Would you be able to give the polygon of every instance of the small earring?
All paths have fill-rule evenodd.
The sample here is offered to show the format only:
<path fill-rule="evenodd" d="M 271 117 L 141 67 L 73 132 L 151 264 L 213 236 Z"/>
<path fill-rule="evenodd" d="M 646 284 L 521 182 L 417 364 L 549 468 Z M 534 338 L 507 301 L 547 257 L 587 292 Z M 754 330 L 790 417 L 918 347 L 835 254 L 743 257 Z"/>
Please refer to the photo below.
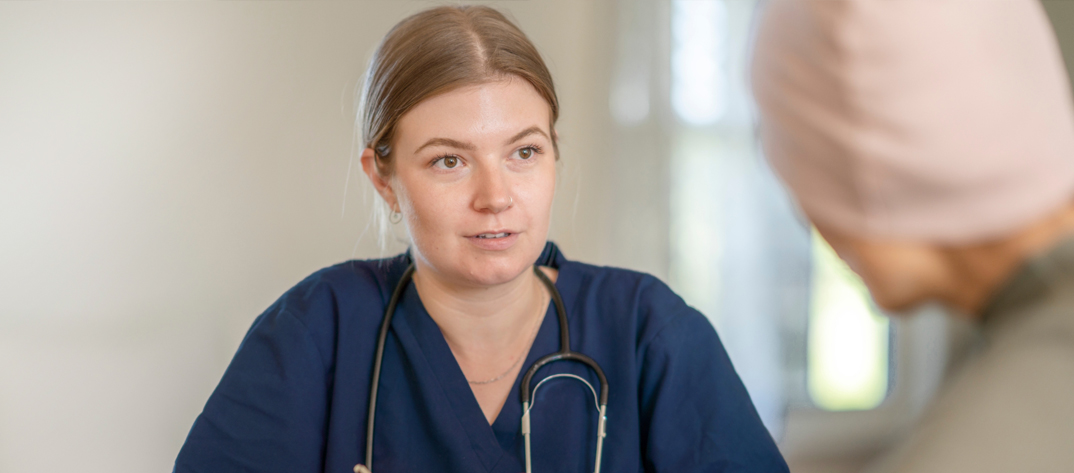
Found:
<path fill-rule="evenodd" d="M 401 222 L 402 218 L 402 214 L 398 211 L 393 209 L 389 216 L 389 221 L 393 224 L 397 224 Z"/>

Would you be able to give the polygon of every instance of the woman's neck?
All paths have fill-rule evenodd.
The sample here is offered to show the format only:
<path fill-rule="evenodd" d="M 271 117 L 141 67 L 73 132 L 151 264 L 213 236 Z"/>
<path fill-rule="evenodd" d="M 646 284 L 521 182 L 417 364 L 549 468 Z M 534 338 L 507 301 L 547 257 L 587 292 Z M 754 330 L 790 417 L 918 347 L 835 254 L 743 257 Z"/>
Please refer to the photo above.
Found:
<path fill-rule="evenodd" d="M 450 347 L 460 361 L 478 359 L 489 356 L 502 357 L 505 351 L 516 351 L 519 344 L 528 344 L 548 305 L 549 295 L 538 278 L 531 270 L 527 270 L 514 279 L 494 286 L 476 287 L 451 284 L 430 268 L 419 262 L 414 277 L 414 282 L 423 305 L 439 327 Z M 554 279 L 554 270 L 545 270 L 548 275 Z"/>
<path fill-rule="evenodd" d="M 511 281 L 490 287 L 470 287 L 453 285 L 426 266 L 419 263 L 413 280 L 423 304 L 440 329 L 487 420 L 491 425 L 497 418 L 517 376 L 522 368 L 522 363 L 535 338 L 549 303 L 550 295 L 533 271 L 528 269 Z M 541 268 L 551 281 L 556 279 L 557 272 L 549 268 Z"/>

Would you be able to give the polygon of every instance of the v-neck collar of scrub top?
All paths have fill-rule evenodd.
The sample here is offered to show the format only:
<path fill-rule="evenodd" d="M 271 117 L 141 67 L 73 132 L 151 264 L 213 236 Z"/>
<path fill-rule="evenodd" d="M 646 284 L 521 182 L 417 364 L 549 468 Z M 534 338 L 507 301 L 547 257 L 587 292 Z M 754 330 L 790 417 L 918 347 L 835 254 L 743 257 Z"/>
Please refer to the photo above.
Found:
<path fill-rule="evenodd" d="M 451 406 L 461 428 L 466 434 L 487 471 L 493 471 L 501 458 L 517 444 L 522 413 L 519 389 L 521 378 L 533 363 L 542 356 L 559 350 L 559 330 L 557 314 L 551 301 L 529 352 L 501 410 L 493 424 L 489 424 L 449 346 L 438 326 L 428 313 L 410 281 L 391 325 L 407 352 L 421 354 L 421 359 L 435 376 L 443 395 Z M 562 255 L 554 243 L 548 242 L 537 262 L 539 265 L 552 267 L 558 271 L 556 286 L 568 306 L 574 295 L 574 284 L 569 262 Z M 408 262 L 412 260 L 408 251 L 405 258 Z M 402 272 L 392 278 L 398 280 Z M 568 309 L 568 322 L 572 318 Z"/>

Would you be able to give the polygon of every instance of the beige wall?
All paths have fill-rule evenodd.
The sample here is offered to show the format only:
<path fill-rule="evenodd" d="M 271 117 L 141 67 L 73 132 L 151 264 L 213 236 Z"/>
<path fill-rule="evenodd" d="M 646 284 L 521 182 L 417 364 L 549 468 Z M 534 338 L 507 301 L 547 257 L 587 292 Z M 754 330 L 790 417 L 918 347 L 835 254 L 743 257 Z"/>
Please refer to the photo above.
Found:
<path fill-rule="evenodd" d="M 374 233 L 365 230 L 373 196 L 356 168 L 351 169 L 349 192 L 343 197 L 353 142 L 353 90 L 378 37 L 406 14 L 430 5 L 427 1 L 320 2 L 0 3 L 0 299 L 0 472 L 15 473 L 44 471 L 123 472 L 167 471 L 188 429 L 253 318 L 287 288 L 315 269 L 352 257 L 378 256 Z M 627 165 L 614 159 L 606 91 L 616 16 L 612 1 L 545 0 L 501 2 L 529 33 L 550 62 L 563 105 L 561 177 L 552 233 L 568 254 L 591 262 L 631 266 L 666 275 L 666 247 L 640 251 L 629 235 L 613 232 L 623 191 L 645 196 L 652 176 L 638 176 L 642 188 L 615 189 L 604 178 L 611 166 Z"/>

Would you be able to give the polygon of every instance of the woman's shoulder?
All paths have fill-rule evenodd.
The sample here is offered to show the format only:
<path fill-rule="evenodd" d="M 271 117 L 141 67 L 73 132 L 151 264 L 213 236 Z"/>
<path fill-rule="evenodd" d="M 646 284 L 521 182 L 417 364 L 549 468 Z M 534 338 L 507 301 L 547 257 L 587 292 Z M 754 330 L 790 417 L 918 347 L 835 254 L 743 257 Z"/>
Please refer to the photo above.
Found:
<path fill-rule="evenodd" d="M 309 300 L 334 295 L 349 293 L 360 293 L 367 296 L 374 295 L 380 296 L 391 288 L 385 288 L 394 274 L 397 278 L 408 265 L 405 253 L 392 257 L 379 259 L 349 260 L 323 268 L 312 273 L 286 292 L 285 295 L 296 301 Z"/>
<path fill-rule="evenodd" d="M 398 278 L 409 264 L 405 254 L 389 258 L 346 261 L 317 270 L 283 293 L 260 318 L 285 316 L 295 318 L 313 334 L 332 339 L 342 314 L 347 314 L 360 321 L 364 319 L 379 319 L 379 317 L 362 317 L 367 313 L 381 313 L 390 294 L 392 277 Z"/>
<path fill-rule="evenodd" d="M 652 274 L 624 268 L 596 265 L 571 261 L 565 264 L 567 279 L 564 283 L 575 287 L 581 297 L 594 300 L 606 313 L 623 314 L 632 314 L 638 330 L 639 344 L 644 345 L 667 329 L 712 330 L 707 318 L 688 304 L 666 283 Z"/>
<path fill-rule="evenodd" d="M 639 294 L 651 292 L 674 295 L 673 291 L 662 281 L 654 275 L 645 272 L 619 267 L 597 265 L 575 261 L 561 262 L 560 272 L 561 276 L 565 272 L 577 280 L 571 283 L 585 288 L 611 294 Z"/>

